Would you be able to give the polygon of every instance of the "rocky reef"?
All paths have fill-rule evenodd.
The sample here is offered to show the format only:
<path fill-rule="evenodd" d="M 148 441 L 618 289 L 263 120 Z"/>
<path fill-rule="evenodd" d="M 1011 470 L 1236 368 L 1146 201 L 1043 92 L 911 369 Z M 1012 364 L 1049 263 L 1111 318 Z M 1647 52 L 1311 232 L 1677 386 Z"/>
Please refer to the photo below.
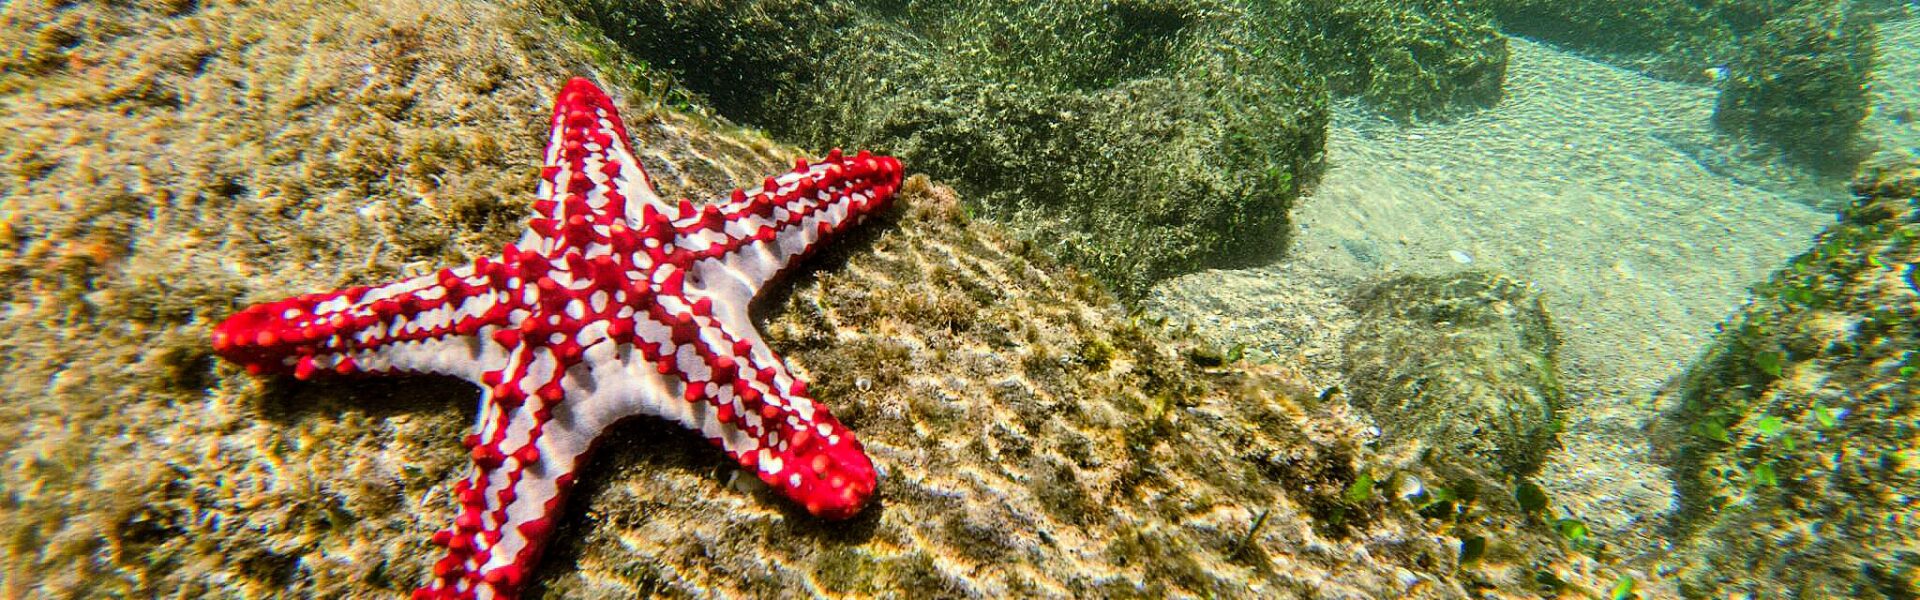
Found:
<path fill-rule="evenodd" d="M 438 379 L 257 380 L 211 357 L 209 326 L 248 301 L 414 274 L 498 248 L 521 227 L 536 175 L 549 94 L 569 73 L 599 73 L 624 106 L 640 157 L 666 195 L 707 198 L 778 168 L 796 153 L 758 135 L 664 107 L 686 99 L 589 32 L 563 26 L 551 6 L 410 0 L 368 5 L 319 0 L 254 4 L 13 2 L 0 15 L 30 74 L 0 81 L 0 392 L 0 596 L 386 596 L 423 582 L 435 551 L 428 538 L 456 509 L 444 492 L 467 466 L 459 441 L 473 417 L 474 389 Z M 611 435 L 581 481 L 533 590 L 550 596 L 739 595 L 1382 597 L 1446 598 L 1605 588 L 1623 571 L 1508 509 L 1514 500 L 1407 489 L 1405 481 L 1445 481 L 1408 457 L 1380 453 L 1365 423 L 1284 367 L 1250 365 L 1124 308 L 1097 283 L 965 208 L 955 191 L 920 177 L 908 183 L 895 211 L 811 262 L 759 315 L 771 340 L 861 437 L 884 472 L 878 503 L 852 522 L 822 523 L 760 488 L 694 435 L 662 422 L 640 420 Z"/>
<path fill-rule="evenodd" d="M 393 596 L 423 581 L 432 551 L 422 541 L 434 519 L 451 518 L 452 502 L 437 494 L 465 467 L 456 442 L 471 420 L 475 391 L 460 385 L 350 381 L 299 387 L 240 379 L 209 354 L 210 325 L 250 300 L 397 277 L 496 249 L 525 225 L 553 88 L 574 72 L 625 74 L 568 35 L 541 25 L 528 8 L 404 1 L 366 6 L 317 1 L 258 4 L 28 2 L 0 8 L 0 43 L 9 49 L 0 98 L 0 389 L 0 550 L 0 597 L 153 597 Z M 709 195 L 788 157 L 765 139 L 700 134 L 710 126 L 653 108 L 656 99 L 637 94 L 626 99 L 655 179 L 671 192 Z"/>
<path fill-rule="evenodd" d="M 1124 294 L 1136 294 L 1154 280 L 1207 265 L 1245 264 L 1278 256 L 1285 246 L 1288 212 L 1302 185 L 1316 176 L 1326 117 L 1326 95 L 1298 64 L 1255 51 L 1252 22 L 1243 11 L 1219 2 L 964 2 L 899 7 L 896 19 L 855 4 L 767 1 L 723 2 L 698 10 L 681 10 L 676 2 L 586 2 L 582 11 L 651 64 L 694 64 L 682 76 L 726 115 L 807 145 L 854 144 L 879 148 L 956 185 L 984 215 L 1008 222 L 1052 253 L 1088 270 Z M 778 53 L 733 70 L 757 73 L 743 82 L 708 75 L 703 55 L 733 52 L 744 43 L 748 54 Z M 762 25 L 786 31 L 772 38 L 757 35 Z M 617 25 L 621 18 L 642 20 L 629 28 Z"/>
<path fill-rule="evenodd" d="M 1681 588 L 1689 597 L 1716 598 L 1735 593 L 1771 597 L 1913 598 L 1920 593 L 1920 558 L 1911 551 L 1920 538 L 1912 521 L 1913 498 L 1920 497 L 1920 430 L 1914 426 L 1920 387 L 1920 284 L 1915 284 L 1920 248 L 1920 168 L 1910 162 L 1878 165 L 1863 171 L 1853 184 L 1857 199 L 1809 250 L 1758 288 L 1755 300 L 1729 322 L 1704 356 L 1665 394 L 1678 408 L 1661 423 L 1658 441 L 1668 456 L 1683 495 L 1683 514 L 1676 520 L 1681 536 L 1669 563 Z"/>
<path fill-rule="evenodd" d="M 1733 25 L 1712 6 L 1681 0 L 1467 0 L 1467 5 L 1496 19 L 1503 31 L 1627 61 L 1653 59 L 1652 70 L 1680 77 L 1699 78 L 1698 66 L 1689 74 L 1684 66 L 1662 64 L 1707 60 L 1721 51 L 1734 35 Z M 1780 9 L 1776 0 L 1744 1 L 1710 3 L 1725 8 L 1745 7 L 1737 21 L 1763 20 Z"/>
<path fill-rule="evenodd" d="M 574 5 L 573 11 L 655 66 L 669 69 L 726 115 L 807 145 L 856 144 L 881 148 L 956 186 L 973 206 L 1133 299 L 1154 281 L 1201 268 L 1246 265 L 1277 257 L 1286 246 L 1291 204 L 1319 172 L 1327 110 L 1323 79 L 1398 116 L 1438 116 L 1498 100 L 1506 56 L 1504 42 L 1491 27 L 1442 3 L 1267 3 L 1206 0 L 1095 2 L 811 2 L 744 0 L 689 5 L 651 0 L 599 0 Z"/>

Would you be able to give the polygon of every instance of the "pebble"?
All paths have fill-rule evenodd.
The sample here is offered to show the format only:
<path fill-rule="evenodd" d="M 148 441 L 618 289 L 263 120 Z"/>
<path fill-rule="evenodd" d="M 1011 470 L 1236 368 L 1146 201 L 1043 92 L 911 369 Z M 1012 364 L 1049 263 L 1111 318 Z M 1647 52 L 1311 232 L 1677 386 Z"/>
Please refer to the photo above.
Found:
<path fill-rule="evenodd" d="M 1404 587 L 1410 589 L 1421 582 L 1421 578 L 1416 574 L 1403 568 L 1396 567 L 1395 572 L 1395 576 Z"/>

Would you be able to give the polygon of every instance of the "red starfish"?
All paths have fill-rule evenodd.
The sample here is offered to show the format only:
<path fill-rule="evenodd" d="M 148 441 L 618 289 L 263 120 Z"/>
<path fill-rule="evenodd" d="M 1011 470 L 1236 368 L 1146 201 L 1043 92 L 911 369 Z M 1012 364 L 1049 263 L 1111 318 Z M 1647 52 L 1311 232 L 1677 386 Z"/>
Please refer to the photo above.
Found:
<path fill-rule="evenodd" d="M 300 296 L 246 308 L 215 327 L 212 344 L 219 354 L 256 374 L 279 371 L 304 379 L 318 373 L 422 372 L 457 376 L 483 386 L 480 422 L 466 440 L 476 469 L 454 488 L 462 510 L 452 526 L 432 538 L 448 550 L 416 597 L 514 597 L 537 559 L 584 453 L 609 424 L 641 413 L 672 419 L 703 434 L 771 486 L 820 518 L 847 518 L 863 508 L 876 486 L 875 470 L 854 435 L 817 403 L 760 337 L 748 317 L 748 303 L 769 280 L 830 236 L 882 208 L 901 183 L 901 164 L 892 157 L 831 153 L 817 165 L 798 160 L 794 169 L 702 209 L 683 199 L 675 207 L 661 200 L 629 148 L 627 133 L 609 98 L 591 82 L 575 77 L 557 96 L 543 177 L 528 232 L 499 256 L 384 285 Z"/>

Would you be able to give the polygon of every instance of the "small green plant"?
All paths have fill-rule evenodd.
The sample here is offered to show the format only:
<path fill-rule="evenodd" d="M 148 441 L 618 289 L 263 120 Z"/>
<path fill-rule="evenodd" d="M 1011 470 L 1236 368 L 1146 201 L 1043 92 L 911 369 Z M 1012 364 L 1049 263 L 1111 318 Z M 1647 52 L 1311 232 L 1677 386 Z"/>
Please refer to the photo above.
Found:
<path fill-rule="evenodd" d="M 1730 435 L 1724 426 L 1715 420 L 1708 419 L 1695 423 L 1691 429 L 1696 434 L 1714 441 L 1722 443 L 1731 443 Z"/>
<path fill-rule="evenodd" d="M 1562 518 L 1555 521 L 1554 528 L 1561 536 L 1573 544 L 1576 549 L 1584 549 L 1589 547 L 1592 543 L 1587 526 L 1580 520 L 1572 518 Z"/>
<path fill-rule="evenodd" d="M 1531 514 L 1537 514 L 1545 511 L 1548 501 L 1546 494 L 1538 485 L 1530 481 L 1523 481 L 1515 488 L 1515 499 L 1524 511 Z"/>
<path fill-rule="evenodd" d="M 1835 411 L 1816 401 L 1811 412 L 1819 426 L 1824 429 L 1830 429 L 1837 426 L 1838 420 L 1842 413 Z"/>
<path fill-rule="evenodd" d="M 1345 489 L 1344 497 L 1349 503 L 1358 504 L 1364 503 L 1372 498 L 1375 485 L 1374 479 L 1368 473 L 1362 473 Z"/>
<path fill-rule="evenodd" d="M 1755 487 L 1767 487 L 1778 486 L 1778 480 L 1771 462 L 1759 464 L 1750 471 L 1752 482 Z"/>
<path fill-rule="evenodd" d="M 1777 416 L 1770 415 L 1755 423 L 1754 428 L 1764 438 L 1769 441 L 1777 440 L 1785 451 L 1790 452 L 1795 451 L 1795 441 L 1791 435 L 1785 435 L 1785 421 Z"/>
<path fill-rule="evenodd" d="M 1484 556 L 1487 542 L 1485 536 L 1475 535 L 1462 540 L 1458 562 L 1462 566 L 1467 566 L 1475 563 Z"/>
<path fill-rule="evenodd" d="M 1636 581 L 1630 574 L 1622 574 L 1612 588 L 1608 596 L 1609 600 L 1631 600 L 1639 597 L 1635 592 Z"/>
<path fill-rule="evenodd" d="M 1763 372 L 1773 377 L 1781 377 L 1785 358 L 1782 352 L 1775 350 L 1758 352 L 1754 358 L 1755 365 Z"/>

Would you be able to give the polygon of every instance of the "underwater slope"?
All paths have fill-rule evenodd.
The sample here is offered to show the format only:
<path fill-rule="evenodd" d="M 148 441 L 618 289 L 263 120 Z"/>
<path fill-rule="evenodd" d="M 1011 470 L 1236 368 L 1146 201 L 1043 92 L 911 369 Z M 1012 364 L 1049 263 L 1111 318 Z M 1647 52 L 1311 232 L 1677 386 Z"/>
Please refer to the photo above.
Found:
<path fill-rule="evenodd" d="M 1358 282 L 1400 273 L 1436 273 L 1489 267 L 1539 284 L 1562 336 L 1561 357 L 1568 396 L 1561 450 L 1550 456 L 1537 478 L 1568 511 L 1590 523 L 1600 537 L 1642 552 L 1658 546 L 1660 521 L 1676 502 L 1663 469 L 1651 462 L 1642 429 L 1657 412 L 1651 395 L 1690 361 L 1720 321 L 1747 297 L 1746 289 L 1794 254 L 1832 217 L 1808 206 L 1845 198 L 1839 187 L 1767 189 L 1746 184 L 1704 165 L 1692 148 L 1675 146 L 1674 139 L 1709 139 L 1713 89 L 1656 80 L 1518 38 L 1510 41 L 1509 88 L 1502 104 L 1454 123 L 1401 126 L 1379 121 L 1349 106 L 1338 111 L 1329 135 L 1328 175 L 1298 210 L 1297 244 L 1286 266 L 1191 277 L 1159 289 L 1162 305 L 1202 324 L 1220 317 L 1238 328 L 1210 336 L 1260 349 L 1264 329 L 1310 342 L 1337 340 L 1337 335 L 1291 335 L 1302 315 L 1257 316 L 1300 296 L 1304 306 L 1319 306 Z M 1323 291 L 1274 298 L 1271 280 L 1317 278 Z M 1337 309 L 1313 314 L 1331 325 L 1352 321 Z"/>
<path fill-rule="evenodd" d="M 0 596 L 393 597 L 421 583 L 440 552 L 427 541 L 457 510 L 446 491 L 469 462 L 459 441 L 473 419 L 474 388 L 444 380 L 258 380 L 213 359 L 209 328 L 247 302 L 397 277 L 495 250 L 521 230 L 532 197 L 549 98 L 569 74 L 596 74 L 615 92 L 645 163 L 666 195 L 703 198 L 790 163 L 791 148 L 659 107 L 643 71 L 540 20 L 541 7 L 420 0 L 371 5 L 319 1 L 270 4 L 13 2 L 0 11 L 12 56 L 0 93 L 0 397 Z M 866 444 L 884 473 L 876 505 L 852 522 L 822 523 L 760 488 L 696 436 L 660 421 L 638 421 L 614 433 L 588 467 L 531 591 L 557 597 L 857 595 L 974 596 L 1465 597 L 1471 589 L 1526 593 L 1542 574 L 1603 586 L 1615 573 L 1492 508 L 1512 501 L 1460 502 L 1459 522 L 1415 516 L 1408 498 L 1360 483 L 1388 475 L 1365 427 L 1286 368 L 1244 367 L 1189 337 L 1125 310 L 1094 284 L 963 211 L 952 191 L 919 178 L 902 191 L 898 210 L 819 260 L 762 314 L 766 334 Z M 1461 571 L 1463 523 L 1490 543 L 1474 570 Z"/>

